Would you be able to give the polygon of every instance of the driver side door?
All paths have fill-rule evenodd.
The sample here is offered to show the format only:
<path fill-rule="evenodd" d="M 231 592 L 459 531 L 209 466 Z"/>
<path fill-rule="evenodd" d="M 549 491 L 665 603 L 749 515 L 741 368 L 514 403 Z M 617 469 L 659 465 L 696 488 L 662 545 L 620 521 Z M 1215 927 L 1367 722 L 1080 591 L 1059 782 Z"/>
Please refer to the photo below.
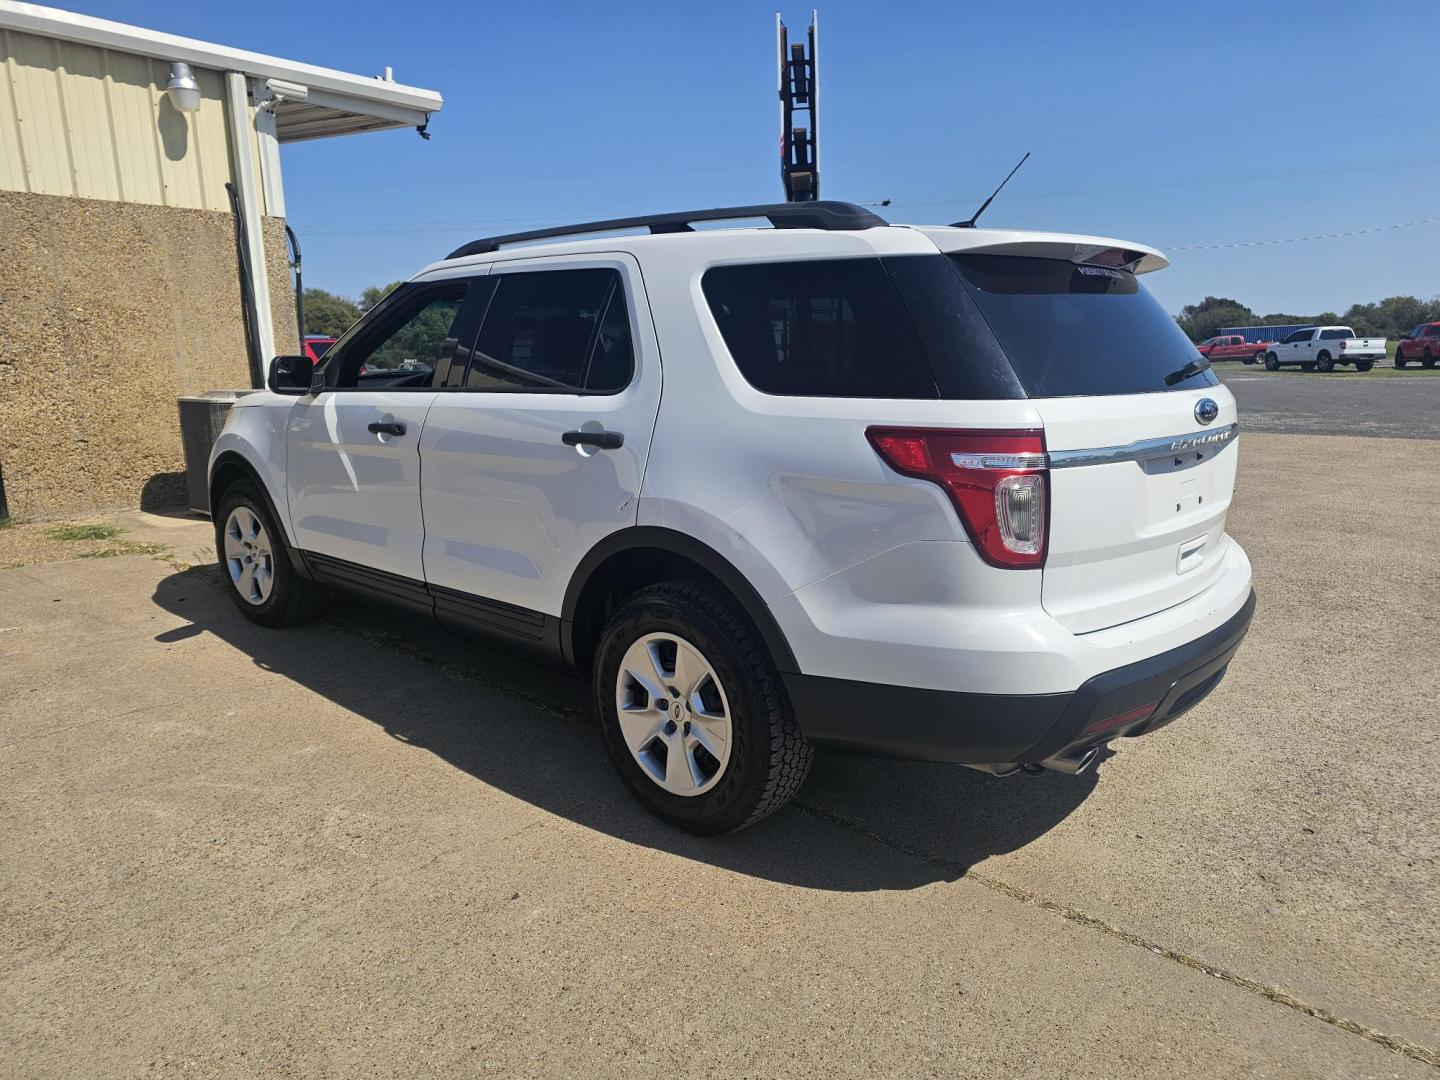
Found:
<path fill-rule="evenodd" d="M 287 492 L 293 532 L 318 578 L 378 586 L 399 600 L 424 597 L 419 442 L 426 417 L 459 339 L 475 332 L 474 283 L 484 279 L 471 272 L 468 276 L 409 283 L 399 286 L 329 350 L 322 370 L 324 389 L 301 398 L 291 410 L 287 432 Z M 365 571 L 379 571 L 408 581 L 381 578 Z"/>

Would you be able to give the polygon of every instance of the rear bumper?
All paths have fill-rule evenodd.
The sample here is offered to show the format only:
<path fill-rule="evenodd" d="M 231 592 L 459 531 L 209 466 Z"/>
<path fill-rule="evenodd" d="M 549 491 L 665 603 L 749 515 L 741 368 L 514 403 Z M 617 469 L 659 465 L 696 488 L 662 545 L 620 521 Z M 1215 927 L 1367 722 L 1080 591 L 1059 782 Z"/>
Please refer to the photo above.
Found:
<path fill-rule="evenodd" d="M 1224 623 L 1188 643 L 1140 661 L 1097 674 L 1070 693 L 1022 695 L 981 694 L 907 687 L 799 674 L 782 676 L 805 737 L 819 747 L 879 756 L 1009 768 L 1065 756 L 1116 737 L 1141 735 L 1165 726 L 1198 703 L 1216 687 L 1249 628 L 1256 600 L 1252 590 L 1241 608 Z M 1134 716 L 1112 726 L 1097 726 L 1128 713 Z"/>

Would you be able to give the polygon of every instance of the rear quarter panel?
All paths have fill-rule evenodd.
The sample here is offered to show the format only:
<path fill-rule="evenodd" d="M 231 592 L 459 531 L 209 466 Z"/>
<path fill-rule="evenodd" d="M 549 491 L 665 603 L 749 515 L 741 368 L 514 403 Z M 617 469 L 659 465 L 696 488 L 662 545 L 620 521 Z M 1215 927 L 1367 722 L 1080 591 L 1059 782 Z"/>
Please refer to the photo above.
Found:
<path fill-rule="evenodd" d="M 705 542 L 745 574 L 765 602 L 771 603 L 814 581 L 905 543 L 920 540 L 969 541 L 945 495 L 937 485 L 900 476 L 885 466 L 864 436 L 868 425 L 1014 427 L 1038 425 L 1038 413 L 1024 400 L 975 402 L 788 397 L 763 394 L 751 387 L 736 367 L 705 299 L 701 276 L 712 265 L 800 258 L 872 257 L 878 254 L 934 254 L 934 247 L 917 231 L 876 229 L 872 237 L 758 231 L 704 239 L 704 257 L 686 257 L 682 236 L 642 264 L 663 357 L 665 385 L 641 498 L 639 524 L 674 528 Z"/>

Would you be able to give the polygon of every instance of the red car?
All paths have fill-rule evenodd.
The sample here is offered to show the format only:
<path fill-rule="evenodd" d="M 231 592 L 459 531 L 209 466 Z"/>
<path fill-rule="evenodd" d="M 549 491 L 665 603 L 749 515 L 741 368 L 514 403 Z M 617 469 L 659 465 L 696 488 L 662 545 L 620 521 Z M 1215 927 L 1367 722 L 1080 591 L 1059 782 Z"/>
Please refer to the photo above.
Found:
<path fill-rule="evenodd" d="M 1433 368 L 1440 359 L 1440 322 L 1421 323 L 1410 334 L 1399 341 L 1394 359 L 1395 368 L 1404 368 L 1408 360 L 1419 360 L 1422 368 Z"/>
<path fill-rule="evenodd" d="M 1250 342 L 1240 335 L 1221 335 L 1205 339 L 1196 346 L 1198 352 L 1212 361 L 1240 359 L 1247 364 L 1263 362 L 1268 342 Z"/>
<path fill-rule="evenodd" d="M 328 351 L 336 342 L 336 338 L 328 336 L 306 334 L 305 339 L 305 354 L 313 365 L 318 364 Z"/>

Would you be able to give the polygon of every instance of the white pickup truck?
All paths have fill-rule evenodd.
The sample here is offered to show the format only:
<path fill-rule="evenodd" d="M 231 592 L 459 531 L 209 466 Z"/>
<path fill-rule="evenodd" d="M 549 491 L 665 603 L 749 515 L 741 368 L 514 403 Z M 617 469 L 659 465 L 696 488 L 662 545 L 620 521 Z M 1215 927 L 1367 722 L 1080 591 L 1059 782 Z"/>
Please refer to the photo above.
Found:
<path fill-rule="evenodd" d="M 1328 372 L 1337 364 L 1353 364 L 1358 371 L 1368 371 L 1388 354 L 1386 338 L 1357 338 L 1352 328 L 1345 326 L 1323 326 L 1296 330 L 1281 341 L 1272 344 L 1264 357 L 1265 369 L 1273 371 L 1285 365 L 1299 365 L 1302 370 Z"/>

